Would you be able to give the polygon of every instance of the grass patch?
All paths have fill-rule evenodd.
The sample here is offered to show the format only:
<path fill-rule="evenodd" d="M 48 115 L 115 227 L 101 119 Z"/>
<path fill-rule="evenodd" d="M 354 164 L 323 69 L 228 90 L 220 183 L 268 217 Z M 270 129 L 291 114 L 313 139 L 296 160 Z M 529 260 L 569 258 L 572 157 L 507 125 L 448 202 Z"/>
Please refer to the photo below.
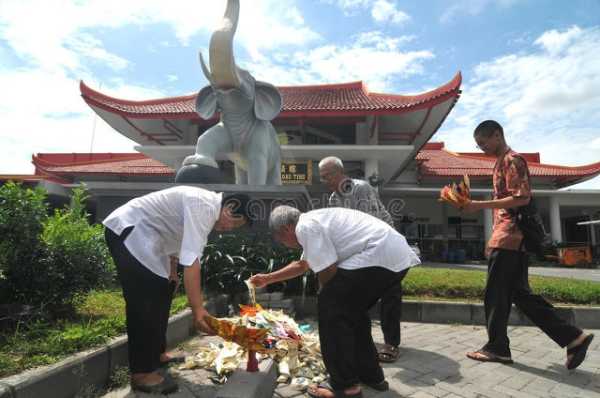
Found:
<path fill-rule="evenodd" d="M 13 330 L 0 333 L 0 377 L 11 375 L 36 366 L 54 363 L 73 353 L 89 349 L 104 344 L 111 338 L 125 333 L 125 305 L 120 289 L 110 291 L 94 291 L 82 298 L 77 306 L 75 316 L 71 319 L 59 320 L 52 322 L 40 321 L 19 325 Z M 187 308 L 187 299 L 183 294 L 174 298 L 171 310 L 172 314 Z"/>
<path fill-rule="evenodd" d="M 462 299 L 470 301 L 479 301 L 483 300 L 486 278 L 486 272 L 482 271 L 416 267 L 410 270 L 403 283 L 403 290 L 405 295 L 417 298 L 448 299 Z M 600 283 L 596 282 L 554 277 L 530 276 L 529 279 L 531 287 L 535 294 L 540 294 L 553 303 L 558 303 L 584 305 L 600 305 Z"/>
<path fill-rule="evenodd" d="M 56 321 L 52 323 L 38 322 L 20 326 L 15 330 L 0 334 L 0 378 L 37 366 L 51 364 L 73 353 L 92 348 L 105 343 L 112 337 L 125 333 L 125 316 L 124 303 L 120 290 L 93 292 L 85 296 L 77 306 L 77 312 L 73 319 Z M 408 274 L 403 283 L 405 297 L 409 299 L 452 300 L 474 302 L 482 302 L 486 277 L 486 273 L 481 271 L 415 267 Z M 600 283 L 562 278 L 530 276 L 530 283 L 534 292 L 541 294 L 550 301 L 556 303 L 583 305 L 600 305 Z M 187 307 L 187 298 L 183 295 L 175 297 L 170 313 L 179 312 Z"/>

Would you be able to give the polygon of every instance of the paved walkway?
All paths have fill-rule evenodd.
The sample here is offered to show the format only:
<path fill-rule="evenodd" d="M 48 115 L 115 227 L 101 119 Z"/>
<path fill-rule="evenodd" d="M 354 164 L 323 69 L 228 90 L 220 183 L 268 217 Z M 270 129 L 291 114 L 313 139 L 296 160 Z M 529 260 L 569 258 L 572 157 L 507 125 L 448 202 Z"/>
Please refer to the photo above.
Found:
<path fill-rule="evenodd" d="M 600 397 L 600 330 L 593 331 L 597 336 L 585 361 L 576 371 L 567 371 L 564 366 L 565 352 L 535 327 L 509 327 L 514 364 L 508 365 L 475 362 L 465 357 L 465 352 L 482 346 L 486 339 L 485 328 L 477 326 L 426 324 L 406 322 L 402 324 L 402 356 L 396 363 L 384 365 L 385 375 L 391 386 L 391 391 L 381 393 L 365 388 L 364 393 L 365 398 L 396 398 L 400 397 L 423 398 L 437 397 L 454 398 L 486 397 L 551 398 Z M 218 387 L 212 384 L 209 379 L 210 374 L 203 370 L 176 371 L 181 387 L 180 392 L 169 396 L 173 398 L 210 398 L 215 396 Z M 288 386 L 280 386 L 273 397 L 282 398 L 299 398 L 307 395 Z M 105 396 L 110 398 L 143 397 L 147 395 L 133 393 L 127 388 Z M 185 344 L 186 350 L 192 350 L 207 339 L 194 338 Z M 373 334 L 376 341 L 381 343 L 382 337 L 378 323 L 374 322 Z"/>
<path fill-rule="evenodd" d="M 384 364 L 384 371 L 391 388 L 389 392 L 379 393 L 365 387 L 364 398 L 396 398 L 400 397 L 423 398 L 437 397 L 456 398 L 486 397 L 551 398 L 600 397 L 600 331 L 595 331 L 596 338 L 585 362 L 576 371 L 567 371 L 564 366 L 565 352 L 535 327 L 509 327 L 509 334 L 515 365 L 476 362 L 465 357 L 466 352 L 483 345 L 486 339 L 485 328 L 477 326 L 469 326 L 409 323 L 402 323 L 402 355 L 395 364 Z M 287 387 L 277 389 L 275 397 L 287 398 L 308 396 Z M 376 341 L 382 342 L 381 331 L 374 322 L 373 334 Z"/>
<path fill-rule="evenodd" d="M 557 267 L 529 267 L 529 275 L 535 275 L 568 278 L 600 282 L 600 268 L 595 269 L 579 268 Z M 448 268 L 453 269 L 476 270 L 487 271 L 487 265 L 467 264 L 439 263 L 426 262 L 421 266 L 433 268 Z"/>

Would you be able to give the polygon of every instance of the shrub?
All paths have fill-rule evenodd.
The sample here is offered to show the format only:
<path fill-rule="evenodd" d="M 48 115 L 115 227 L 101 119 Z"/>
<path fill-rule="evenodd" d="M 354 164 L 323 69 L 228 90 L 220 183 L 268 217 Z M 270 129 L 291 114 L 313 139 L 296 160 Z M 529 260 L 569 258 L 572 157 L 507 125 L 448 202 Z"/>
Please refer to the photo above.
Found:
<path fill-rule="evenodd" d="M 45 247 L 45 258 L 41 263 L 45 268 L 43 273 L 45 278 L 39 281 L 39 289 L 43 294 L 37 296 L 37 303 L 51 303 L 56 306 L 70 305 L 73 299 L 80 293 L 84 293 L 106 284 L 109 280 L 112 260 L 104 240 L 103 225 L 89 225 L 84 203 L 87 198 L 84 189 L 76 188 L 73 193 L 69 207 L 55 212 L 45 223 L 41 238 Z"/>
<path fill-rule="evenodd" d="M 7 237 L 2 239 L 2 256 L 5 260 L 3 287 L 9 301 L 35 305 L 55 312 L 71 308 L 74 300 L 78 295 L 105 284 L 110 276 L 111 259 L 103 237 L 103 227 L 99 225 L 89 225 L 84 205 L 86 197 L 83 189 L 74 189 L 70 205 L 64 209 L 56 210 L 52 216 L 46 216 L 47 207 L 43 202 L 45 195 L 41 190 L 29 190 L 13 184 L 3 187 L 2 196 L 1 225 Z"/>
<path fill-rule="evenodd" d="M 224 234 L 212 236 L 201 260 L 203 288 L 209 292 L 233 294 L 243 292 L 247 290 L 244 280 L 257 273 L 268 273 L 283 267 L 292 261 L 300 258 L 300 250 L 294 250 L 274 245 L 272 241 L 268 235 L 254 234 Z M 297 278 L 270 286 L 270 290 L 283 290 L 289 293 L 299 294 L 305 289 L 315 292 L 314 279 L 308 274 L 301 278 Z"/>
<path fill-rule="evenodd" d="M 26 276 L 21 274 L 24 264 L 33 264 L 37 262 L 43 250 L 40 246 L 40 236 L 44 223 L 47 218 L 48 208 L 46 201 L 46 192 L 40 188 L 33 189 L 25 188 L 20 184 L 16 184 L 12 182 L 8 182 L 0 188 L 0 288 L 2 302 L 9 302 L 14 283 L 20 283 L 19 279 Z"/>

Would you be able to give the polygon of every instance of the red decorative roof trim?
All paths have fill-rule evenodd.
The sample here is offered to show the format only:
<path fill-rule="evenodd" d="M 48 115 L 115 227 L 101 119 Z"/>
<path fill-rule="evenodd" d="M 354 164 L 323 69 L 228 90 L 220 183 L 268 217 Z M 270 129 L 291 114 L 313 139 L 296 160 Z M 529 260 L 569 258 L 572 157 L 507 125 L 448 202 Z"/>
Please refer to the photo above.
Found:
<path fill-rule="evenodd" d="M 481 153 L 457 153 L 445 149 L 443 143 L 427 143 L 416 157 L 420 176 L 426 178 L 438 178 L 459 177 L 465 174 L 474 177 L 491 177 L 496 159 Z M 539 163 L 540 153 L 527 153 L 522 154 L 527 160 L 531 177 L 555 179 L 559 184 L 574 183 L 580 180 L 591 178 L 600 174 L 600 162 L 581 166 L 564 166 Z"/>
<path fill-rule="evenodd" d="M 278 87 L 283 99 L 283 106 L 278 118 L 356 116 L 361 116 L 377 114 L 397 114 L 433 106 L 450 98 L 459 96 L 462 77 L 459 71 L 451 81 L 438 88 L 428 92 L 416 95 L 400 95 L 377 93 L 370 93 L 363 82 L 302 86 L 282 86 Z M 109 112 L 132 118 L 199 119 L 195 111 L 196 94 L 143 101 L 134 101 L 115 98 L 94 90 L 81 81 L 80 86 L 81 95 L 88 104 L 105 110 Z"/>

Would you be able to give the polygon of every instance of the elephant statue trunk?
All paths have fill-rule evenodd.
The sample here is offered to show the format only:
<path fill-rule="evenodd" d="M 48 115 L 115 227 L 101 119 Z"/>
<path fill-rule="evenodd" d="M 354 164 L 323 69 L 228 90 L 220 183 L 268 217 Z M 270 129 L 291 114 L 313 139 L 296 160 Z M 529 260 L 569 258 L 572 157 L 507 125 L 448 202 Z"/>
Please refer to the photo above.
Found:
<path fill-rule="evenodd" d="M 210 71 L 207 70 L 202 59 L 201 60 L 206 77 L 213 86 L 224 89 L 229 88 L 238 88 L 240 84 L 233 53 L 233 38 L 237 28 L 237 24 L 239 17 L 239 0 L 228 1 L 226 10 L 220 27 L 211 35 L 209 51 Z"/>
<path fill-rule="evenodd" d="M 220 114 L 220 122 L 209 129 L 198 138 L 195 154 L 186 158 L 176 177 L 176 182 L 217 183 L 220 178 L 216 156 L 220 153 L 227 153 L 235 164 L 236 184 L 269 185 L 281 185 L 280 173 L 281 153 L 275 130 L 270 121 L 275 118 L 281 109 L 282 99 L 277 89 L 271 84 L 258 81 L 247 71 L 238 67 L 235 62 L 233 51 L 233 41 L 239 17 L 239 0 L 228 0 L 227 7 L 221 25 L 211 36 L 209 51 L 210 70 L 200 53 L 201 66 L 209 85 L 199 91 L 196 101 L 196 111 L 201 118 L 210 119 L 218 110 Z"/>

